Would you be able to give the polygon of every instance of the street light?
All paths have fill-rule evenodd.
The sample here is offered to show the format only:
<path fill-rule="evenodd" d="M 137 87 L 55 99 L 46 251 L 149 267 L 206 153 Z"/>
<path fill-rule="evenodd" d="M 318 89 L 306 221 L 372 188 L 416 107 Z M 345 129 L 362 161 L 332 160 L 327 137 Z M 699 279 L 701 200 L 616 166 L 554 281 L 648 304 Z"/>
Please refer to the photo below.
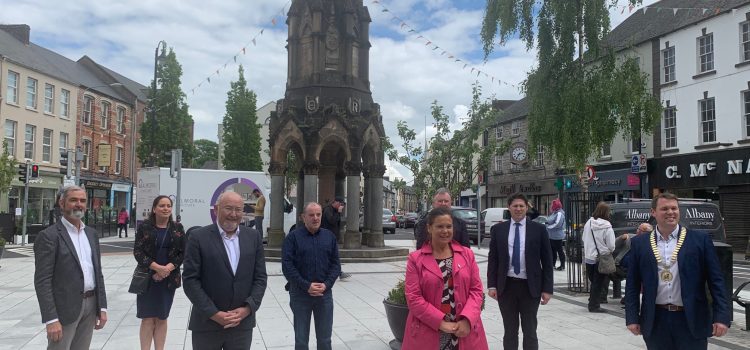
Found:
<path fill-rule="evenodd" d="M 82 155 L 81 148 L 82 136 L 81 132 L 82 128 L 80 125 L 83 124 L 83 119 L 85 111 L 86 95 L 87 92 L 93 89 L 103 87 L 108 87 L 123 86 L 123 84 L 118 82 L 114 82 L 116 83 L 105 84 L 88 87 L 83 91 L 82 98 L 82 102 L 84 105 L 81 109 L 82 113 L 81 118 L 76 124 L 76 152 L 75 156 L 76 172 L 76 184 L 80 186 L 82 182 L 81 173 L 81 167 Z M 94 110 L 93 105 L 90 111 L 91 115 L 90 122 L 93 128 L 94 123 L 93 110 Z"/>
<path fill-rule="evenodd" d="M 154 75 L 152 83 L 152 95 L 150 100 L 149 115 L 150 121 L 149 123 L 151 130 L 149 131 L 151 135 L 150 148 L 149 166 L 156 166 L 156 149 L 155 140 L 157 132 L 156 111 L 155 103 L 157 91 L 158 68 L 160 61 L 164 62 L 166 58 L 166 53 L 167 43 L 163 40 L 159 41 L 155 50 L 154 59 Z M 159 49 L 162 48 L 161 54 L 159 54 Z"/>

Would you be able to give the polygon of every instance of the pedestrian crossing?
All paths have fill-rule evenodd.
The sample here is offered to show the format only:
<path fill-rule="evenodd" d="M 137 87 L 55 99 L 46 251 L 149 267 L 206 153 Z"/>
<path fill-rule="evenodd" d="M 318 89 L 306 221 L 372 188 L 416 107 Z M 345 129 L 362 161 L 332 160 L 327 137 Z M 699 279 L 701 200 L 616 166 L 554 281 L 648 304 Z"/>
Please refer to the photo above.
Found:
<path fill-rule="evenodd" d="M 34 256 L 33 245 L 26 245 L 28 246 L 14 247 L 6 247 L 5 249 L 6 253 L 9 252 L 28 257 L 32 257 Z"/>

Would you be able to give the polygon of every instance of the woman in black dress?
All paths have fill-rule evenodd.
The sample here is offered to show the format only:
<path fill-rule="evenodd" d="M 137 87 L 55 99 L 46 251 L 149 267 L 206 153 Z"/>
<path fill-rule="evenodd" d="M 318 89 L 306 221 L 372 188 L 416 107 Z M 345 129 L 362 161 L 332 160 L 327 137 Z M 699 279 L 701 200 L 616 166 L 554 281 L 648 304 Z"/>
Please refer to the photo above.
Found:
<path fill-rule="evenodd" d="M 181 286 L 180 266 L 183 261 L 185 249 L 185 234 L 182 225 L 173 221 L 172 216 L 172 201 L 168 196 L 160 195 L 154 200 L 149 218 L 142 223 L 137 229 L 134 247 L 134 255 L 140 267 L 149 269 L 152 273 L 152 280 L 147 291 L 137 296 L 137 317 L 142 319 L 140 329 L 140 340 L 141 350 L 150 349 L 152 341 L 156 350 L 164 349 L 167 331 L 167 321 L 174 297 L 175 290 Z"/>

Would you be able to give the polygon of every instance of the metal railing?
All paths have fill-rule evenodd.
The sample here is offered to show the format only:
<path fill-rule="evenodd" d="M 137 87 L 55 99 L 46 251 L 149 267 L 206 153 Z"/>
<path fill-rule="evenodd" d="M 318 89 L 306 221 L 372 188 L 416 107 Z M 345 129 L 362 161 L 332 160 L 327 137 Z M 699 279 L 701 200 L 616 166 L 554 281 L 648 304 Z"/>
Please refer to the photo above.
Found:
<path fill-rule="evenodd" d="M 91 209 L 86 212 L 83 220 L 86 225 L 96 229 L 100 237 L 106 237 L 114 235 L 117 235 L 117 222 L 118 210 L 114 209 Z"/>
<path fill-rule="evenodd" d="M 564 198 L 564 207 L 566 211 L 566 228 L 565 251 L 568 258 L 566 264 L 568 290 L 572 292 L 585 293 L 589 293 L 589 280 L 585 269 L 583 244 L 582 235 L 584 225 L 590 217 L 598 202 L 603 199 L 602 193 L 597 193 L 589 192 L 587 193 L 565 193 Z"/>

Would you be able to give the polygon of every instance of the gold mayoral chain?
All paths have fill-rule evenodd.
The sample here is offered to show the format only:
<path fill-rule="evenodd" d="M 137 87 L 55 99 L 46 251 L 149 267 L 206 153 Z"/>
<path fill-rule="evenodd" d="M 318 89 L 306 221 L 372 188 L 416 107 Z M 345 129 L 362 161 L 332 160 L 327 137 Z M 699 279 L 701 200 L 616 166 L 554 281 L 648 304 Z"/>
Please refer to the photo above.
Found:
<path fill-rule="evenodd" d="M 683 244 L 687 231 L 685 227 L 681 227 L 680 234 L 674 250 L 673 251 L 669 263 L 664 262 L 664 260 L 659 251 L 656 244 L 657 238 L 657 234 L 655 230 L 653 233 L 653 239 L 650 240 L 651 247 L 657 262 L 657 266 L 663 267 L 659 273 L 660 279 L 664 282 L 671 282 L 674 277 L 670 270 L 671 265 L 676 262 L 679 251 Z"/>

